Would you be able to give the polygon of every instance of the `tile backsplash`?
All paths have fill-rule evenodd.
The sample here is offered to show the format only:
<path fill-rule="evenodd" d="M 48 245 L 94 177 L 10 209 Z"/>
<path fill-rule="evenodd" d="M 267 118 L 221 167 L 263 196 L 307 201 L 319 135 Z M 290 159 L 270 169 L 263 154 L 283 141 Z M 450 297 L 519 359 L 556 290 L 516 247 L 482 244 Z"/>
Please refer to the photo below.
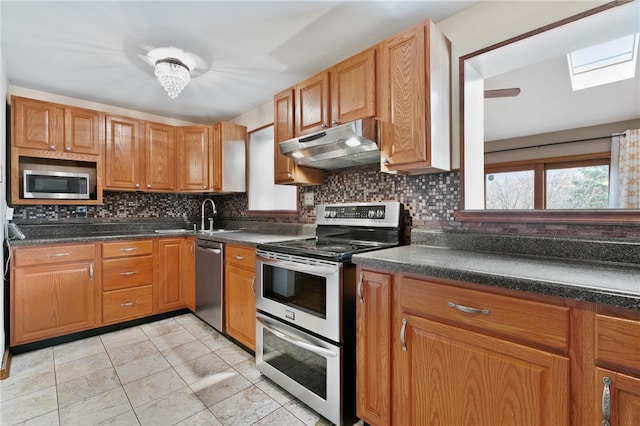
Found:
<path fill-rule="evenodd" d="M 530 235 L 548 235 L 568 237 L 626 240 L 640 240 L 640 226 L 596 225 L 573 225 L 514 223 L 461 223 L 455 221 L 454 211 L 459 208 L 460 192 L 460 175 L 458 171 L 424 175 L 409 176 L 381 173 L 378 164 L 326 171 L 322 185 L 298 188 L 298 214 L 291 216 L 254 216 L 247 213 L 247 196 L 243 194 L 213 195 L 218 211 L 218 220 L 233 221 L 233 220 L 311 224 L 315 222 L 315 207 L 304 206 L 303 196 L 306 191 L 314 191 L 315 204 L 362 201 L 399 201 L 404 204 L 406 222 L 411 227 L 419 229 L 437 229 Z M 88 206 L 88 217 L 109 220 L 136 218 L 145 219 L 150 218 L 165 219 L 200 218 L 200 206 L 205 195 L 113 192 L 104 192 L 102 206 Z M 76 218 L 75 206 L 15 206 L 14 219 L 19 222 L 43 220 L 52 221 Z"/>

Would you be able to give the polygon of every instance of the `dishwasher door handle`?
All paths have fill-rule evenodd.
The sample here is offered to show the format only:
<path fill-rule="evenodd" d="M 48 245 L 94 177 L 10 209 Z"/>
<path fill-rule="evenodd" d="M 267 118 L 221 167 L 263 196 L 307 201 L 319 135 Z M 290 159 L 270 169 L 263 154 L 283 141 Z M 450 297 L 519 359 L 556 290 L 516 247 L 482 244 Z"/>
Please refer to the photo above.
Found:
<path fill-rule="evenodd" d="M 208 248 L 206 247 L 201 246 L 197 246 L 197 249 L 213 253 L 217 255 L 221 254 L 221 249 Z"/>

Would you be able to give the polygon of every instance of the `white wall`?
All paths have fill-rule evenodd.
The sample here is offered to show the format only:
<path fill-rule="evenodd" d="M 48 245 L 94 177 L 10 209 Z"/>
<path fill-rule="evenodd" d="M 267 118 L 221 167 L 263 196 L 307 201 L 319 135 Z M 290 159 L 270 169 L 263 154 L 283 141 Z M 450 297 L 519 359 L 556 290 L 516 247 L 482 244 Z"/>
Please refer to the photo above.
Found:
<path fill-rule="evenodd" d="M 273 102 L 268 102 L 231 120 L 233 123 L 246 126 L 249 133 L 250 132 L 256 129 L 264 127 L 273 123 L 274 122 L 273 109 Z"/>

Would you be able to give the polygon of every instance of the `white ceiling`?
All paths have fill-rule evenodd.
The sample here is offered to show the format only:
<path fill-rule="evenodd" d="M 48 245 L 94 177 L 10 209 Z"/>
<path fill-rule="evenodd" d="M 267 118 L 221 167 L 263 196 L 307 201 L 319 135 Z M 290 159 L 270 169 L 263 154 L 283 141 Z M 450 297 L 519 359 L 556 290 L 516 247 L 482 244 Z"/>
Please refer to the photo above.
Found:
<path fill-rule="evenodd" d="M 0 5 L 2 54 L 9 84 L 197 123 L 210 123 L 233 118 L 271 100 L 274 94 L 426 18 L 430 18 L 437 22 L 457 13 L 479 1 L 141 1 L 50 1 L 42 2 L 1 0 Z M 140 58 L 149 48 L 171 46 L 197 54 L 206 61 L 206 68 L 193 71 L 191 82 L 174 101 L 168 97 L 153 74 L 153 67 Z"/>

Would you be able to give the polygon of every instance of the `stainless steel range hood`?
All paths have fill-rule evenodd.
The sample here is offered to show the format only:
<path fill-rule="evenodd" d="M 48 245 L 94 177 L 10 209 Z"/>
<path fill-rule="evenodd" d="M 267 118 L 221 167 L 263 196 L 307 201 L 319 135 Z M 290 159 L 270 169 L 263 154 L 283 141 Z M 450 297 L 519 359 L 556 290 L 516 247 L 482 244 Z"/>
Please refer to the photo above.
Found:
<path fill-rule="evenodd" d="M 280 142 L 280 152 L 292 158 L 297 165 L 325 169 L 335 169 L 379 162 L 380 156 L 377 133 L 377 122 L 373 119 L 363 119 L 326 129 L 320 132 Z"/>

